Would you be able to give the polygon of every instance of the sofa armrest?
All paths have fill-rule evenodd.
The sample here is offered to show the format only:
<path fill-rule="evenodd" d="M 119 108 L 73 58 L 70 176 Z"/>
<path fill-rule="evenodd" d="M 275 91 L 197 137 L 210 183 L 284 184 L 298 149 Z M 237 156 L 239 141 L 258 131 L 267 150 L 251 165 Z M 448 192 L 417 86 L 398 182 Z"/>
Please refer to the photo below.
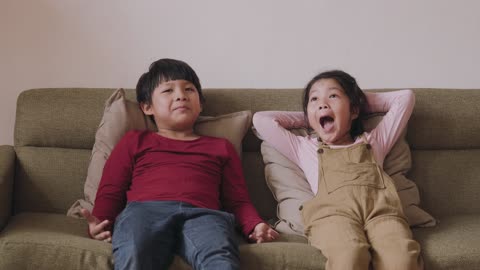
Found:
<path fill-rule="evenodd" d="M 14 176 L 16 155 L 13 147 L 8 145 L 1 145 L 0 148 L 0 231 L 3 229 L 11 215 L 12 211 L 13 189 L 13 182 Z"/>

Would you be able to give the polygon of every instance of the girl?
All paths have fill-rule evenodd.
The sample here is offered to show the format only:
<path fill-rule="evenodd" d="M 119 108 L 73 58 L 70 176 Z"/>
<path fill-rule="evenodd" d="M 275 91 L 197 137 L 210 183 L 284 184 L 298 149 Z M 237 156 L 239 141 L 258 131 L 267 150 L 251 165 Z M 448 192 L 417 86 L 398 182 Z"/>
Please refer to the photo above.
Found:
<path fill-rule="evenodd" d="M 334 70 L 322 73 L 313 78 L 306 86 L 303 98 L 303 112 L 259 112 L 254 115 L 253 122 L 257 131 L 262 138 L 295 163 L 303 170 L 313 191 L 317 195 L 301 207 L 306 235 L 312 245 L 321 250 L 327 259 L 326 269 L 369 269 L 370 261 L 375 269 L 423 269 L 419 244 L 414 241 L 392 179 L 383 171 L 382 166 L 385 157 L 397 140 L 405 127 L 413 110 L 414 96 L 412 90 L 406 90 L 383 93 L 364 93 L 359 87 L 353 77 L 342 71 Z M 364 115 L 373 112 L 386 112 L 385 116 L 375 129 L 370 132 L 364 132 L 361 121 Z M 296 136 L 287 129 L 304 127 L 308 124 L 315 132 L 314 136 Z"/>

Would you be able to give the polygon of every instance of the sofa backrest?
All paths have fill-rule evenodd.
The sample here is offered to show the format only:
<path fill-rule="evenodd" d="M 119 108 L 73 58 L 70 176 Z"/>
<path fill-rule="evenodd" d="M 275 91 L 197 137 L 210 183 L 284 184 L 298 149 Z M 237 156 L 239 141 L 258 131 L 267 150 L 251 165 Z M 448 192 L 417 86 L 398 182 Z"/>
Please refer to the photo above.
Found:
<path fill-rule="evenodd" d="M 16 213 L 26 211 L 40 211 L 64 213 L 76 199 L 83 198 L 83 188 L 96 130 L 103 114 L 104 101 L 113 93 L 114 89 L 61 88 L 63 89 L 33 89 L 22 92 L 18 98 L 14 140 L 17 159 L 14 193 L 14 209 Z M 417 103 L 409 125 L 407 138 L 412 149 L 413 166 L 409 177 L 416 182 L 421 192 L 422 206 L 428 211 L 437 216 L 459 213 L 480 213 L 480 199 L 476 191 L 480 190 L 480 134 L 480 90 L 430 89 L 415 89 Z M 206 101 L 203 115 L 218 115 L 243 110 L 259 111 L 264 110 L 301 110 L 302 89 L 204 89 Z M 260 151 L 260 141 L 250 131 L 245 138 L 243 145 L 243 164 L 248 187 L 252 200 L 262 216 L 267 219 L 275 217 L 276 204 L 264 180 L 263 163 Z M 130 99 L 135 100 L 135 92 L 130 88 L 126 94 Z"/>

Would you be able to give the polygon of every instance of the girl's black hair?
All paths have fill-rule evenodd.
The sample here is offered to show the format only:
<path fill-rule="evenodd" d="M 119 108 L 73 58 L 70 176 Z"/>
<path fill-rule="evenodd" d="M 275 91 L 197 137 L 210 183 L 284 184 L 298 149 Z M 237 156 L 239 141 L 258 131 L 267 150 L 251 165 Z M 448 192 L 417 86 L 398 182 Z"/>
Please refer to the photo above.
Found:
<path fill-rule="evenodd" d="M 351 106 L 350 109 L 352 111 L 357 109 L 359 113 L 359 117 L 353 120 L 350 131 L 350 135 L 354 138 L 360 135 L 364 132 L 362 121 L 364 117 L 367 104 L 366 97 L 364 93 L 360 88 L 357 83 L 354 77 L 343 71 L 339 70 L 332 70 L 324 72 L 317 75 L 312 79 L 309 82 L 305 88 L 303 94 L 303 109 L 306 123 L 308 123 L 308 119 L 307 110 L 309 100 L 309 96 L 312 86 L 318 81 L 322 79 L 335 79 L 349 98 Z"/>
<path fill-rule="evenodd" d="M 136 90 L 137 102 L 140 103 L 151 104 L 152 100 L 152 94 L 155 89 L 160 83 L 175 80 L 185 80 L 191 82 L 197 89 L 202 105 L 205 101 L 199 79 L 194 70 L 186 63 L 182 61 L 173 59 L 163 58 L 165 59 L 160 59 L 152 63 L 149 68 L 148 72 L 142 74 L 137 83 Z"/>

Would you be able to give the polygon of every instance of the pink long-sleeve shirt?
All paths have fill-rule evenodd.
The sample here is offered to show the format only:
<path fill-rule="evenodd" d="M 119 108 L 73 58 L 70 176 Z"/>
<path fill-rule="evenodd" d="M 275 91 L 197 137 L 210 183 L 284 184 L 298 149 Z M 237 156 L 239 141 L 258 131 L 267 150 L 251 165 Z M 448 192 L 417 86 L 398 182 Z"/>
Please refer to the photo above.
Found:
<path fill-rule="evenodd" d="M 316 194 L 318 187 L 318 159 L 317 152 L 319 144 L 315 136 L 297 136 L 290 132 L 289 129 L 306 127 L 305 119 L 303 112 L 270 111 L 256 112 L 253 118 L 253 124 L 257 132 L 262 139 L 270 144 L 281 153 L 295 163 L 302 169 L 313 192 Z M 372 130 L 364 133 L 364 137 L 367 143 L 371 144 L 375 159 L 380 166 L 383 166 L 383 162 L 387 154 L 398 139 L 407 124 L 413 110 L 415 99 L 413 91 L 409 90 L 400 90 L 398 91 L 378 93 L 366 92 L 368 107 L 368 113 L 386 113 L 381 122 Z M 358 136 L 352 145 L 329 145 L 333 148 L 339 148 L 346 147 L 363 142 L 362 136 Z"/>

